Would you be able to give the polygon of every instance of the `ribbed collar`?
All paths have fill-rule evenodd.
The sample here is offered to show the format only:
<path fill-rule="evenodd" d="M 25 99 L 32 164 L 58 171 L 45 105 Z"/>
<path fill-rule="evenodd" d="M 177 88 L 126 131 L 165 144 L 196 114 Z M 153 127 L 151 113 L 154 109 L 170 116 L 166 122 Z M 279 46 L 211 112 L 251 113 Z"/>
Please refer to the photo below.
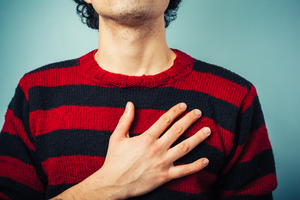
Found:
<path fill-rule="evenodd" d="M 101 68 L 95 60 L 94 56 L 97 51 L 98 50 L 94 50 L 83 56 L 79 60 L 79 66 L 84 76 L 90 79 L 98 84 L 114 87 L 129 88 L 127 87 L 140 88 L 149 88 L 167 85 L 176 80 L 186 78 L 192 70 L 194 59 L 190 56 L 176 49 L 171 49 L 176 53 L 176 57 L 174 61 L 172 66 L 168 69 L 158 74 L 154 75 L 131 76 L 120 74 L 112 73 L 105 70 Z"/>

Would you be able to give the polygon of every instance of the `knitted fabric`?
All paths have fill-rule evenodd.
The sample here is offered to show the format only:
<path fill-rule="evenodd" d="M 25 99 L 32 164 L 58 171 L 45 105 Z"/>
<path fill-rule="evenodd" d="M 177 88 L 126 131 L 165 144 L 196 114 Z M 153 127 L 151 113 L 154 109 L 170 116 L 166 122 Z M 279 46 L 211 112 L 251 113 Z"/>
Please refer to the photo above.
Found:
<path fill-rule="evenodd" d="M 239 76 L 225 69 L 195 59 L 178 50 L 174 50 L 177 56 L 172 67 L 160 74 L 149 76 L 129 76 L 111 73 L 100 68 L 94 58 L 95 50 L 77 59 L 51 64 L 37 69 L 24 75 L 20 81 L 6 114 L 5 121 L 0 137 L 0 198 L 7 199 L 40 199 L 51 198 L 59 194 L 68 188 L 80 182 L 100 168 L 105 160 L 109 139 L 117 124 L 127 102 L 132 101 L 136 108 L 134 121 L 129 133 L 133 137 L 143 133 L 164 113 L 177 103 L 184 102 L 188 105 L 187 112 L 196 108 L 202 111 L 203 116 L 188 129 L 178 140 L 175 144 L 189 137 L 204 126 L 211 127 L 212 135 L 185 156 L 176 161 L 175 165 L 190 163 L 200 158 L 205 157 L 209 159 L 210 164 L 198 173 L 171 181 L 145 195 L 135 198 L 143 199 L 272 199 L 272 191 L 277 187 L 274 159 L 261 108 L 255 88 L 252 84 Z"/>

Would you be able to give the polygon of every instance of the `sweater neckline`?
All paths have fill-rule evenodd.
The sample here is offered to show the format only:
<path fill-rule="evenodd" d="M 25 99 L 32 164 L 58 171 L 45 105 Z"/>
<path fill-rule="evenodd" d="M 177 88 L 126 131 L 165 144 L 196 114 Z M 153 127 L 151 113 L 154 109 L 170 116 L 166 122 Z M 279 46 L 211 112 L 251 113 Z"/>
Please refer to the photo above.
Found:
<path fill-rule="evenodd" d="M 96 61 L 94 56 L 98 49 L 96 49 L 83 56 L 79 60 L 79 65 L 80 69 L 84 76 L 96 83 L 99 84 L 114 87 L 118 87 L 125 88 L 129 87 L 138 88 L 149 88 L 156 87 L 169 84 L 173 81 L 186 78 L 192 70 L 192 66 L 194 62 L 194 58 L 177 49 L 171 49 L 176 53 L 176 57 L 173 62 L 173 65 L 168 69 L 160 73 L 153 75 L 132 76 L 114 73 L 105 70 L 100 67 Z"/>

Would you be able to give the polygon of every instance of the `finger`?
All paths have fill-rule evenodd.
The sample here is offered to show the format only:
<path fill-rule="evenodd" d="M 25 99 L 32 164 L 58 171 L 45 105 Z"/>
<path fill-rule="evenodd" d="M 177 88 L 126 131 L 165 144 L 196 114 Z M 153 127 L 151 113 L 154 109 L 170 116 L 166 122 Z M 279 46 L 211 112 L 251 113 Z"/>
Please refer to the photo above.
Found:
<path fill-rule="evenodd" d="M 157 138 L 164 132 L 166 128 L 168 128 L 173 121 L 178 117 L 186 110 L 187 106 L 185 103 L 180 103 L 174 106 L 159 118 L 146 132 L 152 135 Z"/>
<path fill-rule="evenodd" d="M 166 132 L 159 140 L 160 143 L 167 148 L 169 148 L 193 123 L 201 117 L 201 111 L 197 109 L 195 109 L 187 114 L 170 127 Z"/>
<path fill-rule="evenodd" d="M 118 123 L 117 126 L 114 131 L 111 137 L 112 138 L 124 138 L 124 137 L 128 138 L 129 136 L 129 130 L 133 121 L 134 117 L 134 107 L 133 103 L 129 102 L 128 102 L 126 106 L 125 110 Z"/>
<path fill-rule="evenodd" d="M 177 160 L 182 157 L 188 153 L 193 149 L 199 144 L 202 142 L 210 135 L 211 131 L 208 127 L 204 127 L 206 128 L 203 128 L 195 134 L 173 147 L 168 150 L 166 155 L 168 160 L 172 162 L 173 162 Z"/>
<path fill-rule="evenodd" d="M 209 160 L 206 158 L 202 158 L 192 163 L 188 164 L 181 165 L 175 166 L 171 168 L 170 168 L 169 172 L 169 176 L 170 180 L 173 179 L 180 178 L 185 176 L 190 175 L 197 172 L 201 170 L 209 164 Z"/>

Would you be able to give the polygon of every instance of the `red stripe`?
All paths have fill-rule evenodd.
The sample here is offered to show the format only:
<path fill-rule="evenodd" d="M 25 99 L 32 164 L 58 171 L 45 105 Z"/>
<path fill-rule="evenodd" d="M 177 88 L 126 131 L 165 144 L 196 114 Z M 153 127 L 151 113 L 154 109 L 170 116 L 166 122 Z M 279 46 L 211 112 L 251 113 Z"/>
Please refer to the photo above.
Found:
<path fill-rule="evenodd" d="M 207 73 L 198 72 L 194 71 L 189 75 L 187 79 L 184 80 L 184 82 L 178 82 L 174 84 L 174 88 L 184 90 L 192 90 L 208 94 L 217 98 L 223 100 L 232 104 L 238 107 L 241 105 L 244 96 L 248 93 L 248 89 L 245 87 L 237 84 L 221 77 Z"/>
<path fill-rule="evenodd" d="M 42 163 L 43 168 L 48 177 L 48 181 L 49 185 L 70 184 L 75 183 L 79 183 L 102 167 L 105 159 L 104 157 L 88 156 L 65 156 L 59 157 L 50 158 L 43 162 Z"/>
<path fill-rule="evenodd" d="M 244 195 L 263 196 L 269 194 L 271 190 L 272 191 L 275 190 L 277 186 L 277 179 L 275 174 L 269 174 L 254 181 L 244 188 L 236 191 L 225 191 L 220 193 L 222 199 L 233 195 Z"/>
<path fill-rule="evenodd" d="M 25 77 L 27 76 L 25 76 L 20 80 L 19 85 L 20 87 L 23 91 L 28 102 L 29 97 L 28 99 L 28 95 L 29 85 L 28 87 L 27 82 L 29 82 L 28 80 L 26 83 Z"/>
<path fill-rule="evenodd" d="M 102 167 L 105 159 L 104 157 L 82 156 L 66 156 L 62 157 L 56 158 L 51 158 L 43 162 L 42 165 L 48 177 L 49 185 L 70 184 L 75 183 L 79 183 Z M 194 193 L 201 193 L 210 191 L 210 188 L 214 183 L 216 179 L 216 175 L 207 173 L 204 170 L 192 175 L 171 181 L 162 186 L 164 188 L 183 192 Z"/>
<path fill-rule="evenodd" d="M 80 72 L 78 66 L 73 66 L 75 67 L 61 68 L 55 68 L 33 73 L 27 74 L 24 78 L 25 82 L 27 82 L 29 88 L 37 86 L 50 87 L 54 87 L 68 85 L 79 85 L 81 84 L 94 86 L 97 85 L 96 82 L 93 82 L 87 79 L 82 76 L 79 76 Z"/>
<path fill-rule="evenodd" d="M 174 84 L 169 86 L 182 90 L 192 90 L 208 94 L 217 98 L 223 100 L 232 104 L 238 107 L 241 105 L 243 98 L 248 92 L 247 88 L 230 81 L 221 77 L 207 73 L 203 73 L 194 71 L 182 82 L 179 81 Z M 67 85 L 81 85 L 79 84 L 94 86 L 98 84 L 87 79 L 82 76 L 77 76 L 80 72 L 78 66 L 63 68 L 56 68 L 34 73 L 28 74 L 23 78 L 28 85 L 21 84 L 23 91 L 27 91 L 29 88 L 37 86 L 52 87 L 62 86 Z"/>
<path fill-rule="evenodd" d="M 198 194 L 209 192 L 211 191 L 211 188 L 215 182 L 217 178 L 217 176 L 213 174 L 209 174 L 203 170 L 199 172 L 185 177 L 173 180 L 169 182 L 162 186 L 162 188 L 168 189 L 176 191 L 189 193 Z"/>
<path fill-rule="evenodd" d="M 31 130 L 34 137 L 58 130 L 78 129 L 93 130 L 114 131 L 119 119 L 124 112 L 124 108 L 93 107 L 80 106 L 63 106 L 49 110 L 38 110 L 30 113 L 30 118 Z M 184 134 L 184 136 L 189 137 L 205 126 L 212 128 L 212 135 L 205 142 L 228 154 L 231 150 L 234 137 L 233 133 L 226 130 L 217 125 L 214 121 L 205 117 L 203 117 L 192 125 Z M 157 119 L 166 111 L 141 109 L 136 111 L 135 118 L 130 131 L 132 133 L 143 133 L 153 124 L 157 121 Z"/>
<path fill-rule="evenodd" d="M 237 161 L 237 163 L 240 163 L 249 161 L 255 156 L 261 152 L 263 151 L 271 148 L 271 146 L 267 132 L 267 130 L 265 124 L 262 126 L 257 130 L 251 133 L 248 138 L 243 148 L 243 153 Z M 255 144 L 255 146 L 252 145 Z"/>
<path fill-rule="evenodd" d="M 3 127 L 2 132 L 5 132 L 10 133 L 10 134 L 19 136 L 29 149 L 34 150 L 35 150 L 35 146 L 31 142 L 28 137 L 24 127 L 23 122 L 19 118 L 15 117 L 12 110 L 8 109 L 5 116 L 5 122 Z"/>
<path fill-rule="evenodd" d="M 227 173 L 234 164 L 242 163 L 245 162 L 249 161 L 255 156 L 259 153 L 263 151 L 271 148 L 271 145 L 268 136 L 266 126 L 265 124 L 260 127 L 260 128 L 253 132 L 249 134 L 248 138 L 244 144 L 237 147 L 236 151 L 234 156 L 225 168 L 224 167 L 223 173 Z M 255 144 L 255 146 L 252 145 Z"/>
<path fill-rule="evenodd" d="M 4 194 L 0 192 L 0 199 L 7 200 L 13 200 Z"/>
<path fill-rule="evenodd" d="M 15 181 L 30 187 L 38 191 L 43 192 L 45 191 L 40 180 L 39 179 L 33 166 L 26 164 L 21 161 L 17 159 L 6 156 L 0 156 L 0 164 L 1 168 L 0 173 L 0 177 L 4 177 L 9 178 Z"/>
<path fill-rule="evenodd" d="M 240 109 L 240 114 L 244 112 L 247 108 L 251 106 L 255 97 L 257 96 L 257 92 L 255 87 L 253 85 L 250 90 L 245 99 L 243 99 L 243 102 Z"/>

